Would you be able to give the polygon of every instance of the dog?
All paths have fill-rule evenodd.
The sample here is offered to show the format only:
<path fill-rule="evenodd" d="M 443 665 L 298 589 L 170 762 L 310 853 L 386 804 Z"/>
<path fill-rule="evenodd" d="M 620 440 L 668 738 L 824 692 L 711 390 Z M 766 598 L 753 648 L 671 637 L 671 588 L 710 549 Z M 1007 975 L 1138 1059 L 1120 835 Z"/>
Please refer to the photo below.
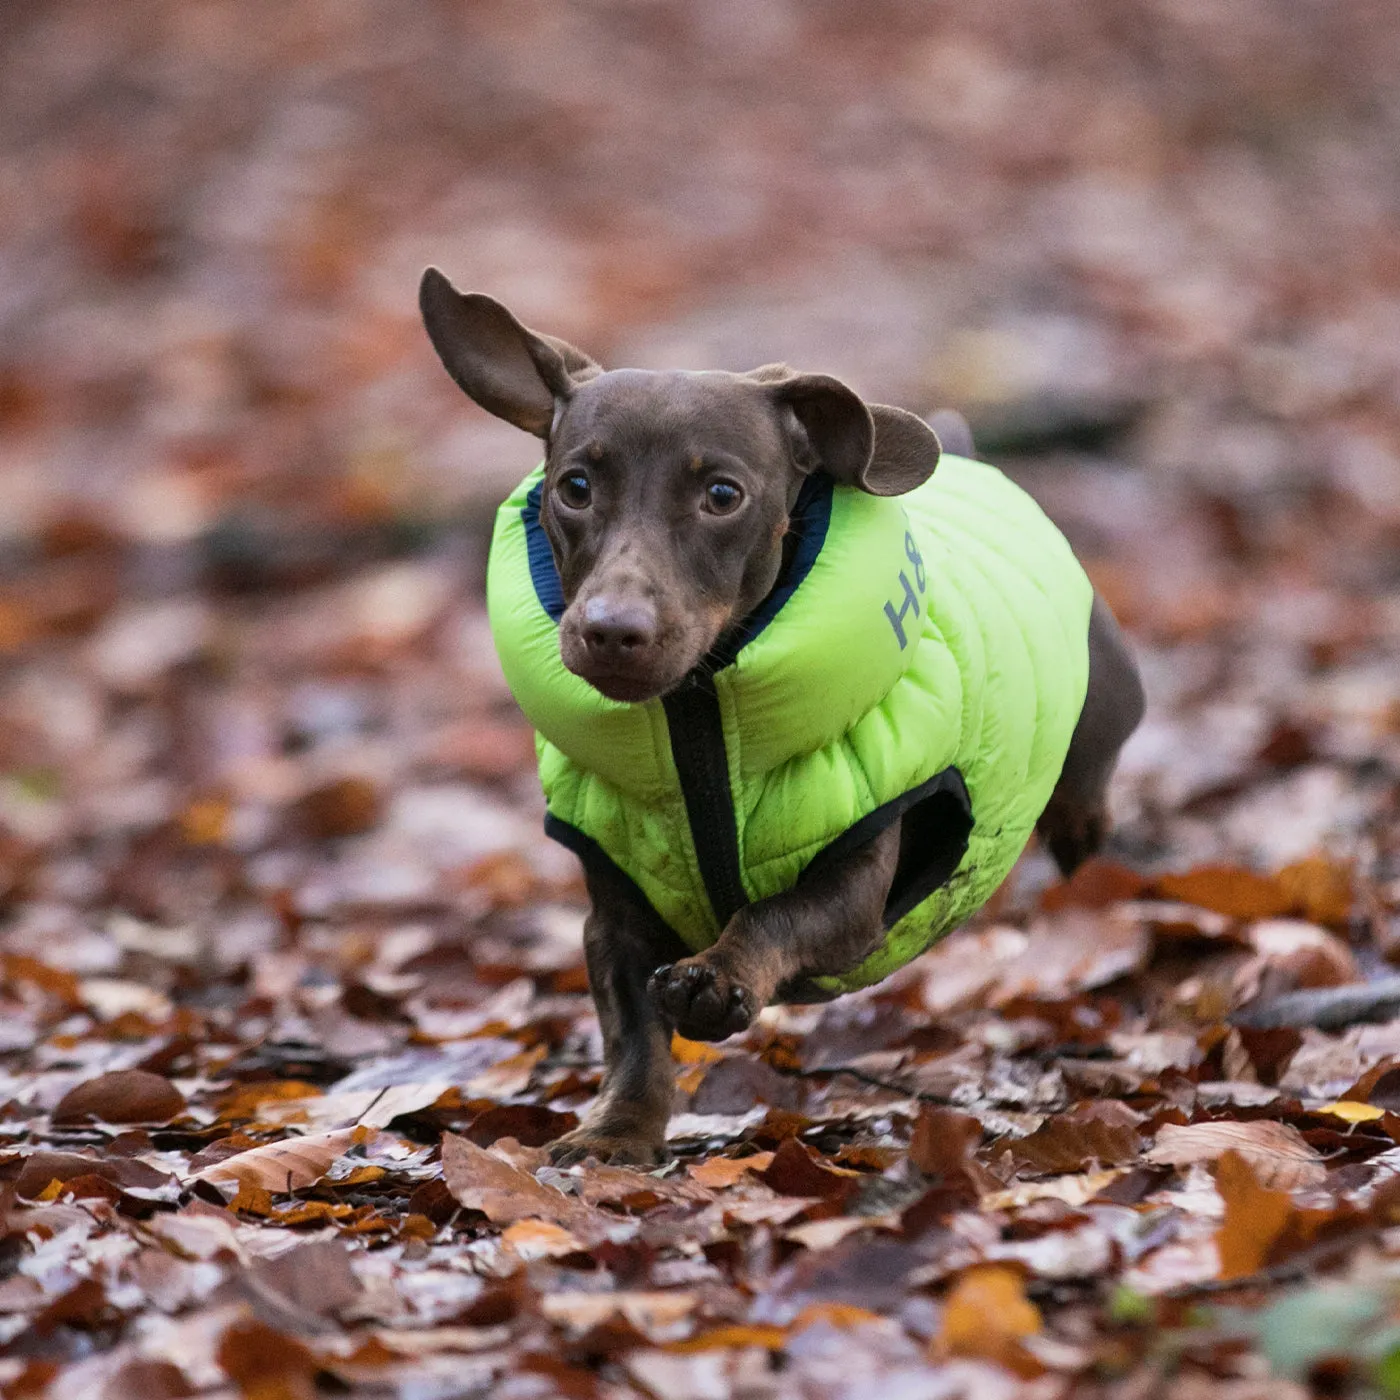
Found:
<path fill-rule="evenodd" d="M 839 379 L 770 365 L 747 373 L 605 369 L 569 343 L 528 329 L 491 297 L 460 293 L 435 267 L 420 282 L 420 307 L 430 340 L 453 380 L 482 408 L 544 441 L 544 460 L 499 510 L 487 576 L 492 633 L 511 688 L 536 729 L 549 832 L 580 855 L 591 903 L 583 942 L 606 1055 L 600 1094 L 577 1128 L 550 1146 L 554 1161 L 659 1162 L 674 1091 L 671 1033 L 714 1042 L 744 1030 L 769 1003 L 814 1001 L 878 981 L 975 912 L 1003 880 L 1035 828 L 1066 876 L 1104 842 L 1108 780 L 1145 707 L 1139 675 L 1116 623 L 1060 535 L 1029 497 L 993 467 L 972 460 L 971 438 L 957 415 L 936 416 L 952 453 L 927 421 L 896 407 L 867 403 Z"/>

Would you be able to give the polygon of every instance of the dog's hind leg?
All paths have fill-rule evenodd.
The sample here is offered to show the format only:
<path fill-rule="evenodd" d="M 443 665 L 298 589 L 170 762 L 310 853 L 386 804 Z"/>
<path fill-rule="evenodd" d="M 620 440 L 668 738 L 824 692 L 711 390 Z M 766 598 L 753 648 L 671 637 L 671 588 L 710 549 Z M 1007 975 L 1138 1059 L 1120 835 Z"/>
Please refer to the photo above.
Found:
<path fill-rule="evenodd" d="M 1074 731 L 1061 775 L 1036 829 L 1065 877 L 1101 848 L 1108 832 L 1107 789 L 1122 747 L 1144 716 L 1145 700 L 1140 676 L 1116 621 L 1101 597 L 1094 595 L 1088 630 L 1089 674 L 1085 703 Z"/>

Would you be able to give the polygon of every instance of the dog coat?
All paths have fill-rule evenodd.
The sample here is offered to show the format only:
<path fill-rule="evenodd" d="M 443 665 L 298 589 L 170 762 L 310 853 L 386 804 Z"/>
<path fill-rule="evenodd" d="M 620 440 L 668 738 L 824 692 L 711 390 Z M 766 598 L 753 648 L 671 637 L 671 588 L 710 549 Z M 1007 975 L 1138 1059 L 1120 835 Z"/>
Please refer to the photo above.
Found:
<path fill-rule="evenodd" d="M 1062 535 L 1027 494 L 993 467 L 946 454 L 926 484 L 898 498 L 875 497 L 816 473 L 804 485 L 791 519 L 796 542 L 779 583 L 761 606 L 672 694 L 635 705 L 608 700 L 562 665 L 557 635 L 565 600 L 540 515 L 543 468 L 529 474 L 498 512 L 488 568 L 488 614 L 507 682 L 535 729 L 548 833 L 591 863 L 611 863 L 693 952 L 710 946 L 738 908 L 788 889 L 902 816 L 901 855 L 884 914 L 885 938 L 860 964 L 841 976 L 812 979 L 795 999 L 818 998 L 876 983 L 984 905 L 1017 860 L 1058 779 L 1086 695 L 1091 586 Z"/>

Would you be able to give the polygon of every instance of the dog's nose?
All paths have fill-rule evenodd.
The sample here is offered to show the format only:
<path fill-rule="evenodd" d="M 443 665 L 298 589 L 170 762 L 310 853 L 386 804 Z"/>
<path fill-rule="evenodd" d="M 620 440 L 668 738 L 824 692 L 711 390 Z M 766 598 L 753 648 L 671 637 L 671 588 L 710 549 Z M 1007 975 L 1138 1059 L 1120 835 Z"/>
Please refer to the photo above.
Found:
<path fill-rule="evenodd" d="M 646 600 L 625 600 L 604 595 L 588 599 L 583 610 L 583 639 L 589 651 L 600 659 L 612 661 L 627 660 L 656 641 L 657 619 L 654 607 Z"/>

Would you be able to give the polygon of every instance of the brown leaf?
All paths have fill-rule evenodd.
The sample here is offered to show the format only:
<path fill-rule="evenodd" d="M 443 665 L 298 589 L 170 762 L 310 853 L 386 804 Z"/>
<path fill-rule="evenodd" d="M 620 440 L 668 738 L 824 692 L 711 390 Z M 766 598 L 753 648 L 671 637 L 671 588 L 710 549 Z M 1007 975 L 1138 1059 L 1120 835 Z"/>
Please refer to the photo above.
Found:
<path fill-rule="evenodd" d="M 1087 861 L 1076 870 L 1071 878 L 1048 887 L 1041 897 L 1041 907 L 1047 912 L 1055 912 L 1071 907 L 1102 909 L 1119 902 L 1137 898 L 1147 886 L 1147 880 L 1136 872 L 1105 858 L 1099 857 Z"/>
<path fill-rule="evenodd" d="M 350 1251 L 340 1239 L 332 1238 L 307 1241 L 273 1257 L 254 1260 L 250 1273 L 260 1286 L 271 1290 L 297 1309 L 307 1314 L 331 1316 L 353 1302 L 361 1295 L 362 1287 L 352 1268 Z"/>
<path fill-rule="evenodd" d="M 539 1182 L 534 1176 L 458 1135 L 447 1133 L 442 1137 L 442 1178 L 455 1199 L 464 1207 L 482 1212 L 495 1224 L 511 1224 L 523 1219 L 542 1219 L 562 1226 L 587 1242 L 602 1237 L 609 1220 L 580 1200 Z"/>
<path fill-rule="evenodd" d="M 135 1158 L 97 1158 L 81 1154 L 42 1150 L 26 1156 L 15 1186 L 16 1194 L 27 1199 L 37 1198 L 52 1181 L 66 1182 L 87 1175 L 97 1175 L 124 1189 L 154 1190 L 173 1183 L 174 1178 Z"/>
<path fill-rule="evenodd" d="M 206 1168 L 191 1178 L 216 1184 L 258 1187 L 273 1194 L 285 1193 L 304 1188 L 320 1180 L 334 1161 L 355 1143 L 362 1130 L 351 1128 L 273 1142 L 234 1155 Z"/>
<path fill-rule="evenodd" d="M 1260 962 L 1287 974 L 1294 987 L 1318 987 L 1344 985 L 1360 980 L 1360 972 L 1351 950 L 1338 936 L 1315 924 L 1295 919 L 1269 919 L 1254 924 L 1248 932 L 1249 941 L 1259 955 Z M 1237 977 L 1237 984 L 1249 973 L 1243 970 Z"/>
<path fill-rule="evenodd" d="M 371 781 L 363 777 L 347 776 L 306 793 L 297 803 L 292 815 L 311 837 L 323 839 L 357 835 L 372 829 L 379 821 L 384 809 L 384 798 L 379 788 Z"/>
<path fill-rule="evenodd" d="M 314 1394 L 310 1382 L 320 1367 L 314 1355 L 298 1341 L 257 1321 L 237 1322 L 225 1331 L 217 1351 L 217 1362 L 246 1396 L 297 1397 Z"/>
<path fill-rule="evenodd" d="M 1236 1150 L 1228 1150 L 1220 1157 L 1216 1171 L 1216 1186 L 1226 1206 L 1223 1221 L 1215 1236 L 1220 1259 L 1220 1277 L 1226 1280 L 1246 1277 L 1258 1271 L 1266 1263 L 1272 1246 L 1285 1229 L 1293 1210 L 1292 1201 L 1287 1191 L 1264 1186 L 1246 1157 Z"/>
<path fill-rule="evenodd" d="M 632 1213 L 644 1213 L 663 1203 L 675 1205 L 702 1204 L 712 1199 L 711 1193 L 692 1180 L 681 1177 L 663 1178 L 644 1171 L 618 1166 L 596 1166 L 584 1173 L 579 1185 L 579 1197 L 591 1205 L 607 1204 Z"/>
<path fill-rule="evenodd" d="M 983 1193 L 1000 1188 L 1001 1183 L 974 1157 L 984 1132 L 978 1118 L 945 1108 L 922 1105 L 911 1136 L 909 1158 L 912 1165 L 942 1188 L 950 1201 L 955 1199 L 969 1205 L 975 1204 Z"/>
<path fill-rule="evenodd" d="M 127 1124 L 167 1122 L 183 1112 L 186 1106 L 184 1097 L 167 1078 L 161 1075 L 134 1069 L 107 1073 L 77 1085 L 65 1095 L 53 1111 L 52 1120 L 56 1125 L 68 1125 L 92 1119 L 109 1123 Z"/>
<path fill-rule="evenodd" d="M 138 1358 L 130 1361 L 108 1380 L 102 1391 L 102 1400 L 176 1400 L 196 1394 L 194 1387 L 189 1383 L 180 1369 L 168 1361 Z"/>
<path fill-rule="evenodd" d="M 827 1165 L 810 1149 L 795 1138 L 787 1138 L 778 1147 L 772 1160 L 760 1175 L 762 1180 L 780 1194 L 801 1197 L 814 1197 L 834 1202 L 844 1202 L 854 1190 L 861 1173 Z"/>
<path fill-rule="evenodd" d="M 976 1117 L 944 1108 L 922 1105 L 915 1124 L 909 1147 L 909 1159 L 918 1170 L 930 1177 L 951 1177 L 961 1172 L 982 1140 L 982 1124 Z"/>
<path fill-rule="evenodd" d="M 1251 1165 L 1263 1186 L 1287 1190 L 1323 1182 L 1326 1172 L 1319 1155 L 1292 1126 L 1267 1120 L 1247 1122 L 1219 1121 L 1182 1126 L 1166 1123 L 1160 1128 L 1155 1144 L 1142 1159 L 1158 1165 L 1181 1166 L 1217 1160 L 1228 1151 L 1235 1151 Z"/>
<path fill-rule="evenodd" d="M 1116 1100 L 1096 1100 L 1079 1104 L 1067 1112 L 1053 1116 L 1034 1132 L 1006 1145 L 1015 1163 L 1045 1174 L 1058 1174 L 1084 1171 L 1094 1163 L 1101 1167 L 1118 1165 L 1135 1159 L 1141 1145 L 1138 1129 L 1141 1117 Z"/>

